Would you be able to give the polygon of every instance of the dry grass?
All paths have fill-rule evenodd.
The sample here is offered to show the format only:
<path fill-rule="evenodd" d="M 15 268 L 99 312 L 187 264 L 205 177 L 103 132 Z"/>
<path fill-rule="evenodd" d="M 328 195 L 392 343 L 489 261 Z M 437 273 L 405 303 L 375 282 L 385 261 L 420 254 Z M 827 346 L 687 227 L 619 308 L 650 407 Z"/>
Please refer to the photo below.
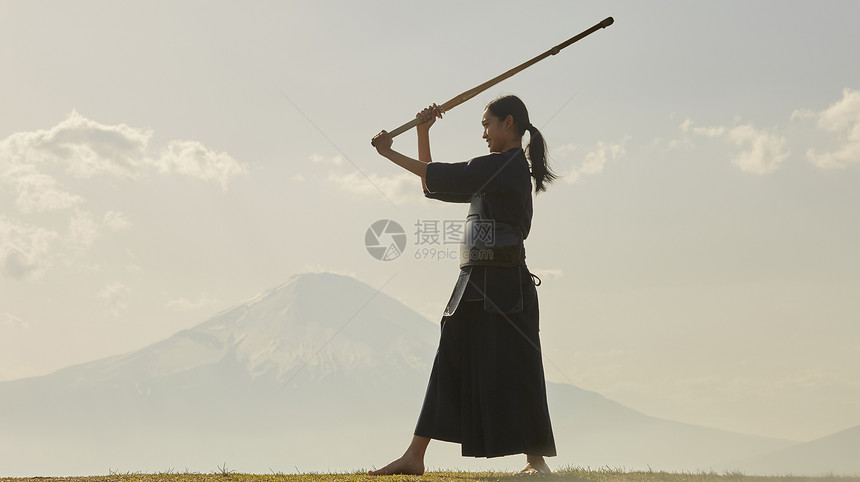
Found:
<path fill-rule="evenodd" d="M 705 472 L 692 473 L 640 472 L 630 472 L 614 469 L 597 469 L 567 468 L 547 476 L 524 476 L 508 473 L 446 472 L 433 472 L 420 476 L 397 476 L 373 477 L 360 473 L 322 474 L 272 474 L 260 475 L 235 473 L 224 464 L 209 474 L 167 472 L 151 474 L 113 472 L 106 476 L 70 477 L 0 478 L 0 482 L 190 482 L 392 482 L 400 481 L 421 482 L 514 482 L 523 481 L 546 482 L 654 482 L 658 481 L 681 482 L 803 482 L 860 481 L 860 477 L 820 476 L 816 477 L 786 476 L 750 476 L 732 472 L 723 473 Z"/>

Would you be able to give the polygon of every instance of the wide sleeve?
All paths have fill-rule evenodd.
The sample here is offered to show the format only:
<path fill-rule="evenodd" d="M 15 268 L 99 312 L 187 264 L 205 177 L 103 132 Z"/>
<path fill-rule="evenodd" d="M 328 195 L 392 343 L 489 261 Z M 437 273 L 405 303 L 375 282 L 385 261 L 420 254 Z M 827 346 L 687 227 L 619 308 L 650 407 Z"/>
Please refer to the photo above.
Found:
<path fill-rule="evenodd" d="M 425 179 L 427 189 L 426 196 L 440 199 L 439 193 L 463 195 L 466 200 L 476 193 L 511 190 L 514 186 L 513 179 L 522 174 L 528 175 L 527 165 L 524 156 L 519 160 L 516 155 L 505 155 L 496 153 L 475 158 L 465 162 L 451 163 L 441 163 L 433 162 L 428 164 Z M 527 170 L 523 173 L 517 172 L 523 168 Z"/>
<path fill-rule="evenodd" d="M 466 203 L 471 202 L 472 194 L 462 193 L 431 192 L 430 191 L 425 189 L 424 192 L 425 197 L 430 199 L 434 199 L 446 202 L 459 203 Z"/>

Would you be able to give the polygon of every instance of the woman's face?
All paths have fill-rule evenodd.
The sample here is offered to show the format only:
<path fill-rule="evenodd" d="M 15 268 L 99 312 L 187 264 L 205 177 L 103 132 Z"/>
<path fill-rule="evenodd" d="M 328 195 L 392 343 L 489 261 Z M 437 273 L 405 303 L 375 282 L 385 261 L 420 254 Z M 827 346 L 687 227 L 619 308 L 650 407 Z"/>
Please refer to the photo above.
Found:
<path fill-rule="evenodd" d="M 509 116 L 504 120 L 500 119 L 492 114 L 489 110 L 485 110 L 482 119 L 483 133 L 482 137 L 487 143 L 490 152 L 503 152 L 515 146 L 512 142 L 513 140 L 513 119 Z"/>

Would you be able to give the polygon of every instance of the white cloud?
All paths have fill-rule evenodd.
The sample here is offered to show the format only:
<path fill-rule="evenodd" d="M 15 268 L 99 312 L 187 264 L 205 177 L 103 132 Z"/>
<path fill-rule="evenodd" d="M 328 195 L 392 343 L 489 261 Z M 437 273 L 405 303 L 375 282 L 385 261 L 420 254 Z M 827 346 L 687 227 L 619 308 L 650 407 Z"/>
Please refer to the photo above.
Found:
<path fill-rule="evenodd" d="M 696 147 L 689 136 L 685 136 L 679 139 L 673 139 L 668 142 L 666 149 L 671 151 L 672 150 L 684 148 L 692 148 Z M 652 144 L 659 145 L 659 140 L 655 140 Z"/>
<path fill-rule="evenodd" d="M 13 328 L 26 329 L 30 327 L 29 323 L 22 319 L 9 313 L 2 313 L 0 316 L 0 326 L 4 326 Z"/>
<path fill-rule="evenodd" d="M 181 298 L 169 301 L 165 306 L 166 308 L 178 311 L 189 311 L 202 308 L 217 303 L 217 300 L 211 299 L 206 293 L 202 293 L 196 300 L 190 300 L 186 298 Z"/>
<path fill-rule="evenodd" d="M 114 231 L 118 231 L 130 227 L 132 224 L 128 219 L 126 215 L 120 212 L 110 211 L 104 215 L 103 221 L 103 225 L 109 229 Z"/>
<path fill-rule="evenodd" d="M 36 278 L 50 266 L 49 252 L 51 243 L 60 236 L 56 232 L 35 226 L 25 224 L 0 216 L 0 274 L 17 279 Z"/>
<path fill-rule="evenodd" d="M 754 127 L 750 124 L 735 127 L 729 131 L 729 138 L 739 146 L 749 147 L 734 157 L 731 162 L 745 172 L 756 174 L 767 174 L 775 171 L 778 167 L 787 157 L 789 153 L 785 146 L 786 142 L 785 138 Z"/>
<path fill-rule="evenodd" d="M 171 141 L 163 151 L 159 159 L 155 160 L 154 163 L 162 173 L 176 173 L 200 179 L 206 181 L 217 181 L 225 191 L 229 180 L 238 175 L 246 173 L 246 168 L 226 153 L 214 151 L 195 141 Z"/>
<path fill-rule="evenodd" d="M 246 172 L 246 168 L 224 152 L 217 152 L 196 141 L 173 140 L 156 156 L 152 156 L 149 144 L 153 131 L 130 127 L 124 124 L 107 125 L 88 119 L 73 111 L 66 119 L 50 129 L 15 133 L 0 141 L 0 182 L 10 185 L 18 194 L 17 207 L 24 212 L 38 212 L 71 208 L 83 202 L 81 197 L 65 191 L 57 180 L 47 173 L 51 166 L 61 166 L 69 176 L 76 178 L 90 178 L 101 175 L 124 179 L 133 179 L 148 173 L 154 169 L 162 173 L 178 174 L 219 183 L 224 189 L 230 179 Z"/>
<path fill-rule="evenodd" d="M 0 140 L 0 196 L 14 205 L 0 220 L 0 274 L 17 279 L 38 278 L 51 264 L 53 250 L 88 247 L 106 231 L 117 231 L 131 226 L 128 216 L 116 211 L 108 211 L 100 220 L 90 211 L 81 208 L 87 203 L 82 180 L 103 177 L 125 180 L 132 180 L 158 173 L 191 177 L 219 184 L 224 190 L 232 178 L 246 172 L 246 168 L 226 153 L 213 150 L 196 141 L 173 140 L 156 154 L 150 145 L 152 131 L 122 124 L 108 125 L 91 120 L 73 111 L 67 118 L 49 129 L 19 132 Z M 57 231 L 65 229 L 63 224 L 67 226 L 67 234 L 61 238 Z M 60 213 L 52 216 L 31 216 L 39 213 Z M 38 218 L 43 228 L 29 224 Z M 53 242 L 62 239 L 65 243 Z"/>
<path fill-rule="evenodd" d="M 65 210 L 73 207 L 83 202 L 83 198 L 77 195 L 69 193 L 62 189 L 55 178 L 46 174 L 39 172 L 31 166 L 22 166 L 14 172 L 7 172 L 1 180 L 5 180 L 17 193 L 15 204 L 22 213 L 36 213 Z"/>
<path fill-rule="evenodd" d="M 737 145 L 744 148 L 730 160 L 736 166 L 743 172 L 758 174 L 767 174 L 775 171 L 778 167 L 787 157 L 789 152 L 786 148 L 786 142 L 785 138 L 769 131 L 756 129 L 752 124 L 740 125 L 730 128 L 718 126 L 695 127 L 692 119 L 688 118 L 678 126 L 682 134 L 681 138 L 670 141 L 666 147 L 670 150 L 681 147 L 694 148 L 693 136 L 705 137 L 715 139 L 727 137 Z"/>
<path fill-rule="evenodd" d="M 688 118 L 679 126 L 682 132 L 695 134 L 712 138 L 721 136 L 726 132 L 726 128 L 722 126 L 702 127 L 693 127 L 692 119 Z"/>
<path fill-rule="evenodd" d="M 678 126 L 682 134 L 680 138 L 672 139 L 665 143 L 665 149 L 670 151 L 677 149 L 695 149 L 695 144 L 693 140 L 693 136 L 701 136 L 711 138 L 717 138 L 723 136 L 726 132 L 726 127 L 720 126 L 694 127 L 693 119 L 687 118 Z M 663 142 L 662 138 L 657 138 L 652 141 L 652 146 L 656 147 L 660 147 Z"/>
<path fill-rule="evenodd" d="M 792 112 L 790 119 L 792 120 L 801 119 L 807 119 L 814 118 L 818 115 L 814 111 L 807 109 L 799 109 Z"/>
<path fill-rule="evenodd" d="M 615 160 L 626 155 L 625 145 L 630 138 L 628 135 L 618 143 L 611 143 L 600 141 L 584 156 L 580 165 L 569 172 L 563 175 L 564 180 L 571 184 L 578 182 L 586 176 L 594 175 L 602 172 L 606 163 L 611 160 Z M 562 158 L 570 155 L 580 149 L 577 145 L 565 145 L 554 151 L 554 154 Z"/>
<path fill-rule="evenodd" d="M 696 127 L 691 119 L 687 118 L 679 127 L 683 136 L 667 144 L 669 149 L 680 147 L 694 147 L 691 137 L 693 135 L 717 138 L 727 135 L 730 140 L 744 149 L 733 157 L 731 162 L 744 172 L 756 174 L 768 174 L 774 172 L 789 155 L 786 138 L 780 135 L 774 130 L 757 129 L 752 124 L 738 125 L 730 129 L 721 126 L 707 127 Z M 844 89 L 842 98 L 819 113 L 808 109 L 796 109 L 790 116 L 791 120 L 802 120 L 815 119 L 818 129 L 837 135 L 838 143 L 833 149 L 822 152 L 809 148 L 806 153 L 809 161 L 818 167 L 828 169 L 843 168 L 853 163 L 860 163 L 860 90 Z"/>
<path fill-rule="evenodd" d="M 807 157 L 816 166 L 822 168 L 844 168 L 850 163 L 860 162 L 860 91 L 856 90 L 847 89 L 843 90 L 843 98 L 819 113 L 811 116 L 818 118 L 818 128 L 839 135 L 842 144 L 834 150 L 829 152 L 818 153 L 813 149 L 807 150 Z"/>
<path fill-rule="evenodd" d="M 565 158 L 571 155 L 583 147 L 580 144 L 568 143 L 552 149 L 552 153 L 553 157 Z"/>
<path fill-rule="evenodd" d="M 100 231 L 99 227 L 94 220 L 91 213 L 83 211 L 76 211 L 72 217 L 69 224 L 68 241 L 73 244 L 84 247 L 90 246 L 100 235 Z"/>
<path fill-rule="evenodd" d="M 855 127 L 860 120 L 860 90 L 843 89 L 843 98 L 835 103 L 819 114 L 819 126 L 823 129 L 831 131 L 836 131 L 847 130 Z"/>
<path fill-rule="evenodd" d="M 124 124 L 114 125 L 104 125 L 88 119 L 73 111 L 66 119 L 50 129 L 16 133 L 0 142 L 0 157 L 4 157 L 20 165 L 57 164 L 65 166 L 67 172 L 74 177 L 87 178 L 101 174 L 106 174 L 123 178 L 134 177 L 146 162 L 147 146 L 152 132 L 140 129 L 132 128 Z"/>
<path fill-rule="evenodd" d="M 107 285 L 99 292 L 97 296 L 102 299 L 107 301 L 109 307 L 112 314 L 116 316 L 118 315 L 128 307 L 124 300 L 130 291 L 126 286 L 118 282 L 114 282 Z"/>
<path fill-rule="evenodd" d="M 314 153 L 309 158 L 312 162 L 317 163 L 332 165 L 338 166 L 342 164 L 343 160 L 342 155 L 338 155 L 331 157 L 326 157 L 320 154 Z"/>
<path fill-rule="evenodd" d="M 413 201 L 424 199 L 420 180 L 416 175 L 406 172 L 385 176 L 379 176 L 373 173 L 366 177 L 357 172 L 352 172 L 347 174 L 339 174 L 331 173 L 327 180 L 343 190 L 363 196 L 377 196 L 382 198 L 380 191 L 393 202 L 397 203 Z"/>

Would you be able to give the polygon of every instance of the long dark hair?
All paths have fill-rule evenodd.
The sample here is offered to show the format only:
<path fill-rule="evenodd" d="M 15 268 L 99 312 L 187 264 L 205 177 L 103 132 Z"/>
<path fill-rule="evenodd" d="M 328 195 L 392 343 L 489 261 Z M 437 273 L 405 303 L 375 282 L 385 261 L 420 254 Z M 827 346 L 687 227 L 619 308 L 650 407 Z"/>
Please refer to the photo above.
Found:
<path fill-rule="evenodd" d="M 486 108 L 491 114 L 499 119 L 504 120 L 508 115 L 512 116 L 517 133 L 521 137 L 529 131 L 530 139 L 525 151 L 531 164 L 531 174 L 535 181 L 535 193 L 546 191 L 546 186 L 558 177 L 550 168 L 547 162 L 546 153 L 547 149 L 545 141 L 538 129 L 531 124 L 525 104 L 517 97 L 513 95 L 506 95 L 491 101 Z"/>

